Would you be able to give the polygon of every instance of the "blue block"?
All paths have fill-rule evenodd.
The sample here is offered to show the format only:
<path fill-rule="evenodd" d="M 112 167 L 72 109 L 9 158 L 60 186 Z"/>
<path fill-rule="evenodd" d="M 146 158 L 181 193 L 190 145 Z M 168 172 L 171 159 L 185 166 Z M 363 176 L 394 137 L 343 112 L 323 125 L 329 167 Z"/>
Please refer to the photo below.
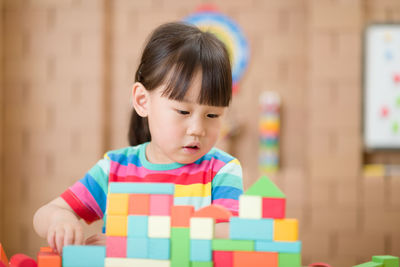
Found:
<path fill-rule="evenodd" d="M 130 237 L 147 237 L 148 229 L 148 216 L 144 216 L 128 215 L 128 231 L 127 236 Z"/>
<path fill-rule="evenodd" d="M 255 251 L 271 252 L 286 253 L 300 253 L 301 251 L 301 241 L 291 242 L 284 242 L 264 241 L 255 241 Z"/>
<path fill-rule="evenodd" d="M 104 263 L 106 255 L 106 246 L 66 246 L 63 248 L 62 265 L 64 267 L 104 267 Z"/>
<path fill-rule="evenodd" d="M 212 240 L 205 240 L 191 239 L 190 242 L 190 260 L 192 261 L 196 261 L 207 262 L 212 261 Z"/>
<path fill-rule="evenodd" d="M 230 217 L 230 238 L 240 240 L 260 240 L 273 241 L 273 219 L 245 219 L 237 217 Z"/>
<path fill-rule="evenodd" d="M 149 239 L 148 238 L 138 237 L 128 237 L 127 240 L 127 258 L 148 258 L 149 255 L 148 250 Z"/>
<path fill-rule="evenodd" d="M 148 250 L 149 254 L 148 258 L 153 259 L 166 260 L 170 259 L 170 239 L 166 238 L 151 238 L 149 239 L 149 243 Z"/>
<path fill-rule="evenodd" d="M 174 195 L 175 185 L 171 183 L 141 183 L 121 182 L 111 182 L 110 185 L 109 189 L 109 193 L 128 193 L 151 194 L 165 194 Z"/>

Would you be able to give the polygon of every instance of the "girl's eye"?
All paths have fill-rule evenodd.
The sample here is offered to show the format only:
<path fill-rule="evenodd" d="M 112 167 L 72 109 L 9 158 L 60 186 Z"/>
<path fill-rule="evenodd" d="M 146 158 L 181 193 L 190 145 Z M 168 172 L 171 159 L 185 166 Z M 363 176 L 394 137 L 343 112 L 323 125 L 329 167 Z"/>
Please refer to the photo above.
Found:
<path fill-rule="evenodd" d="M 220 116 L 217 114 L 207 114 L 207 117 L 212 118 L 217 118 Z"/>
<path fill-rule="evenodd" d="M 188 111 L 181 110 L 177 110 L 178 113 L 182 115 L 187 115 L 191 113 Z"/>

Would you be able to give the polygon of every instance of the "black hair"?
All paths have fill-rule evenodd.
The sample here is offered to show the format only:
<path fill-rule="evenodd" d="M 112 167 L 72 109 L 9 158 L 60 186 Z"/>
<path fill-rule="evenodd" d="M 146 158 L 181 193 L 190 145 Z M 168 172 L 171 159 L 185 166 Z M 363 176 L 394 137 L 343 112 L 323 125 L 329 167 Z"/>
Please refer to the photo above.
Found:
<path fill-rule="evenodd" d="M 194 77 L 199 70 L 202 74 L 201 91 L 198 100 L 199 104 L 225 107 L 229 105 L 232 97 L 232 80 L 231 67 L 227 50 L 225 46 L 216 36 L 211 33 L 201 31 L 198 27 L 180 22 L 173 22 L 164 24 L 155 29 L 148 40 L 143 52 L 140 63 L 135 74 L 135 82 L 141 82 L 147 91 L 152 91 L 161 85 L 165 85 L 165 89 L 162 95 L 174 100 L 180 101 L 184 99 L 186 93 Z M 130 146 L 137 145 L 151 140 L 147 119 L 139 116 L 133 108 L 131 117 L 128 137 Z"/>

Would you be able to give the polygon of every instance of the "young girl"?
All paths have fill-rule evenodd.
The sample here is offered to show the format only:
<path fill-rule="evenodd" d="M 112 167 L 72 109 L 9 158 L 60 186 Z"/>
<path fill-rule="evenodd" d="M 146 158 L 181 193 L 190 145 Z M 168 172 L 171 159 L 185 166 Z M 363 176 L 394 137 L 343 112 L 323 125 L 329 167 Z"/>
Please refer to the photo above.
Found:
<path fill-rule="evenodd" d="M 108 184 L 112 182 L 156 182 L 175 183 L 174 205 L 193 205 L 196 210 L 212 203 L 224 206 L 235 215 L 238 210 L 238 197 L 243 191 L 241 167 L 237 159 L 214 147 L 218 138 L 223 116 L 231 100 L 232 84 L 231 68 L 226 48 L 214 35 L 200 31 L 198 28 L 181 23 L 169 23 L 160 26 L 153 32 L 143 52 L 140 64 L 136 72 L 132 93 L 133 99 L 133 109 L 129 134 L 129 141 L 131 146 L 106 153 L 104 157 L 88 172 L 84 178 L 74 184 L 59 197 L 40 208 L 35 214 L 33 223 L 36 231 L 41 237 L 45 238 L 53 249 L 61 253 L 63 246 L 71 244 L 105 244 L 103 235 L 90 236 L 85 242 L 80 218 L 89 223 L 103 218 L 106 207 Z M 216 225 L 216 235 L 220 237 L 228 237 L 228 223 L 220 223 Z"/>

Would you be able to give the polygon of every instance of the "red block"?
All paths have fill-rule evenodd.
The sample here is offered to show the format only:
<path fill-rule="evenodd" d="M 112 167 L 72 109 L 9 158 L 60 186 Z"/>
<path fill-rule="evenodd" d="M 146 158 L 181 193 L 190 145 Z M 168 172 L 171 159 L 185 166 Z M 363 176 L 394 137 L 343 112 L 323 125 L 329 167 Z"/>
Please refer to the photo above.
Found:
<path fill-rule="evenodd" d="M 183 206 L 172 206 L 171 209 L 171 227 L 190 227 L 190 219 L 192 216 L 194 212 L 194 207 L 192 206 L 187 206 L 181 205 Z"/>
<path fill-rule="evenodd" d="M 37 259 L 38 267 L 61 267 L 62 265 L 62 263 L 61 256 L 58 254 L 48 250 L 47 248 L 41 248 L 37 255 Z"/>
<path fill-rule="evenodd" d="M 278 267 L 278 253 L 272 252 L 266 252 L 246 251 L 237 251 L 233 252 L 233 267 L 249 267 L 247 266 L 256 267 L 266 267 L 264 266 L 273 267 Z"/>
<path fill-rule="evenodd" d="M 282 219 L 280 218 L 285 218 L 285 214 L 286 200 L 285 198 L 262 198 L 262 217 L 265 218 L 277 218 Z"/>
<path fill-rule="evenodd" d="M 37 267 L 37 264 L 35 260 L 26 255 L 22 254 L 16 254 L 11 257 L 9 266 L 12 267 Z"/>
<path fill-rule="evenodd" d="M 4 263 L 0 261 L 0 267 L 4 267 L 8 267 L 8 265 L 6 266 L 5 263 Z"/>
<path fill-rule="evenodd" d="M 173 195 L 157 194 L 154 194 L 150 195 L 150 215 L 155 215 L 168 216 L 171 214 L 170 209 L 171 211 L 171 206 L 173 206 Z"/>
<path fill-rule="evenodd" d="M 9 264 L 8 259 L 1 243 L 0 244 L 0 263 L 3 263 L 6 267 L 10 266 L 8 264 L 8 262 Z"/>
<path fill-rule="evenodd" d="M 233 252 L 231 251 L 213 251 L 213 257 L 214 267 L 233 267 Z M 248 265 L 245 267 L 250 266 L 252 265 Z"/>
<path fill-rule="evenodd" d="M 113 257 L 126 258 L 127 256 L 127 237 L 111 236 L 107 236 L 106 243 L 106 257 Z"/>
<path fill-rule="evenodd" d="M 128 214 L 131 215 L 150 215 L 150 195 L 148 194 L 130 194 L 129 196 L 128 209 Z"/>

